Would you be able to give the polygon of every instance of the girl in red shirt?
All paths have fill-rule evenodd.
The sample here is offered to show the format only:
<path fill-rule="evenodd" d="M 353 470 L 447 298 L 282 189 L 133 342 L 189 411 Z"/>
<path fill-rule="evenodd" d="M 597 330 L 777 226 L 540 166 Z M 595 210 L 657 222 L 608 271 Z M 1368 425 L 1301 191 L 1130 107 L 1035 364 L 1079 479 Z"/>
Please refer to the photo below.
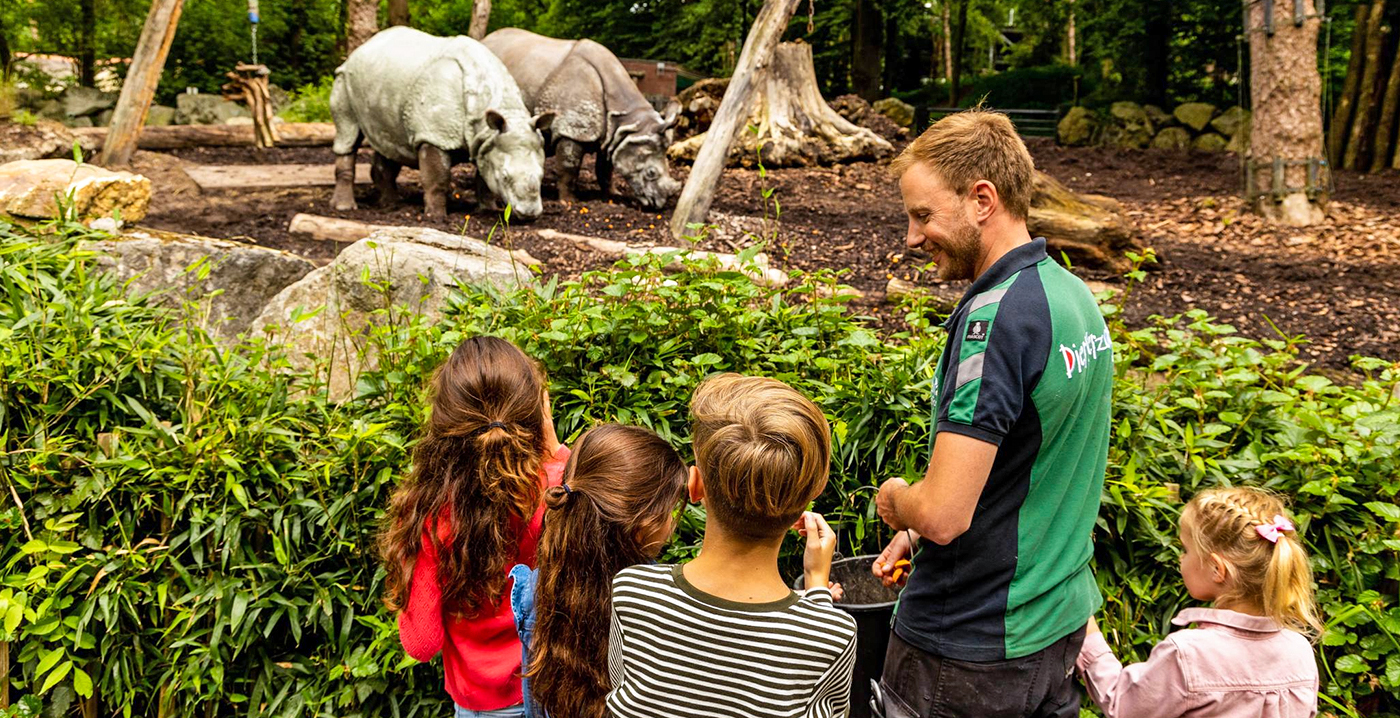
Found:
<path fill-rule="evenodd" d="M 481 336 L 463 341 L 434 376 L 431 413 L 414 453 L 412 475 L 394 492 L 380 548 L 387 572 L 387 602 L 399 611 L 400 638 L 408 654 L 421 662 L 443 653 L 447 690 L 456 705 L 457 718 L 510 718 L 523 715 L 520 675 L 521 648 L 509 603 L 508 572 L 515 563 L 533 566 L 542 523 L 542 496 L 547 487 L 558 486 L 568 454 L 555 435 L 545 380 L 537 366 L 515 346 L 499 338 Z"/>

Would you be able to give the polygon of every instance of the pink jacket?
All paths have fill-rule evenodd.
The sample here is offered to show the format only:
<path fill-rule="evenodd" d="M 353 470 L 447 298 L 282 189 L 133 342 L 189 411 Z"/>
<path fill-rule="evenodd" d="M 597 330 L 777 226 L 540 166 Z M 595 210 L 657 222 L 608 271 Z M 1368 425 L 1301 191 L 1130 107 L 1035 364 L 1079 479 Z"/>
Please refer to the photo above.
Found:
<path fill-rule="evenodd" d="M 1184 715 L 1199 718 L 1308 718 L 1317 714 L 1318 672 L 1311 644 L 1303 635 L 1280 627 L 1274 620 L 1221 609 L 1191 608 L 1182 611 L 1171 623 L 1180 626 L 1198 624 L 1199 628 L 1176 631 L 1154 647 L 1147 661 L 1125 667 L 1118 661 L 1102 635 L 1087 636 L 1076 664 L 1091 696 L 1108 718 L 1165 718 Z"/>

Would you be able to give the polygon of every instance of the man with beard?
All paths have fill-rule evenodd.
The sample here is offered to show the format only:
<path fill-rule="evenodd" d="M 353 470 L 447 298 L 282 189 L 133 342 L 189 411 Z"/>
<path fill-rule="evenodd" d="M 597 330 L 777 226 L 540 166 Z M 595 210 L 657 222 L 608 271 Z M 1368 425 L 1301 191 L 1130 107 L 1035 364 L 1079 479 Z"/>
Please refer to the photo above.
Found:
<path fill-rule="evenodd" d="M 1079 716 L 1079 699 L 1072 675 L 1087 621 L 1103 602 L 1088 564 L 1107 458 L 1113 368 L 1110 335 L 1088 286 L 1047 256 L 1044 239 L 1032 239 L 1026 225 L 1033 185 L 1034 161 L 1006 116 L 978 109 L 945 117 L 922 134 L 893 163 L 909 220 L 907 245 L 932 254 L 941 278 L 973 280 L 965 295 L 944 325 L 949 334 L 934 379 L 932 455 L 924 478 L 911 486 L 901 477 L 884 481 L 877 499 L 878 513 L 897 533 L 872 570 L 890 586 L 906 574 L 898 564 L 913 548 L 912 570 L 898 604 L 883 675 L 876 694 L 887 718 L 946 716 Z"/>

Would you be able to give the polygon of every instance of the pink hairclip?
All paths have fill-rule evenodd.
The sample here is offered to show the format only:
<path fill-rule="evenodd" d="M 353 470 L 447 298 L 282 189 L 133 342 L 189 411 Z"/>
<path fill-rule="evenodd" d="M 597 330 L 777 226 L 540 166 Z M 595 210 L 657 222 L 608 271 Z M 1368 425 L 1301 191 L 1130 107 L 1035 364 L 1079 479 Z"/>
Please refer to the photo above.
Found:
<path fill-rule="evenodd" d="M 1295 531 L 1295 526 L 1285 517 L 1281 515 L 1275 515 L 1272 523 L 1255 526 L 1255 528 L 1259 535 L 1266 540 L 1272 543 L 1277 543 L 1283 532 L 1291 532 Z"/>

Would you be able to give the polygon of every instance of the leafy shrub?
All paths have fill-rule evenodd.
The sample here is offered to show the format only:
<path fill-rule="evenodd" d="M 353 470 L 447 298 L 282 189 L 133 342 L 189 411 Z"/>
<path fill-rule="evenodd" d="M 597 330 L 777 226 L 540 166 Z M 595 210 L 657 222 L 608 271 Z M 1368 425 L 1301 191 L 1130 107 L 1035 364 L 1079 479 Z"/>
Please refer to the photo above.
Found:
<path fill-rule="evenodd" d="M 41 694 L 51 711 L 94 692 L 127 715 L 432 715 L 445 709 L 438 669 L 408 661 L 398 645 L 394 621 L 378 601 L 382 578 L 373 553 L 373 534 L 391 488 L 406 469 L 413 437 L 426 408 L 424 382 L 453 346 L 473 332 L 495 332 L 521 345 L 548 369 L 560 436 L 569 440 L 594 421 L 620 420 L 650 426 L 688 451 L 686 402 L 699 379 L 720 369 L 767 374 L 789 381 L 816 399 L 829 416 L 835 438 L 832 485 L 816 506 L 834 517 L 844 553 L 872 552 L 888 538 L 873 515 L 873 489 L 887 475 L 919 476 L 927 459 L 929 382 L 942 339 L 926 306 L 907 306 L 907 331 L 882 335 L 849 313 L 830 273 L 807 274 L 785 289 L 757 287 L 740 274 L 701 267 L 663 273 L 668 257 L 624 260 L 616 269 L 511 292 L 469 288 L 437 323 L 387 310 L 366 344 L 377 347 L 379 366 L 360 375 L 352 400 L 328 404 L 318 373 L 295 373 L 276 350 L 253 341 L 228 349 L 213 344 L 185 314 L 160 310 L 94 271 L 78 242 L 91 232 L 74 225 L 48 237 L 0 224 L 0 496 L 14 499 L 0 513 L 0 638 L 8 639 L 20 698 Z M 1260 483 L 1290 496 L 1314 559 L 1330 630 L 1319 648 L 1327 697 L 1341 711 L 1394 712 L 1400 700 L 1396 552 L 1400 549 L 1398 367 L 1363 358 L 1356 367 L 1368 377 L 1354 386 L 1335 384 L 1298 365 L 1294 339 L 1260 344 L 1195 313 L 1132 330 L 1112 321 L 1118 355 L 1114 436 L 1096 547 L 1097 576 L 1108 600 L 1102 624 L 1129 657 L 1142 658 L 1186 600 L 1176 568 L 1175 524 L 1181 495 L 1217 483 Z M 691 507 L 667 558 L 693 553 L 702 512 Z"/>
<path fill-rule="evenodd" d="M 326 76 L 314 83 L 301 86 L 290 94 L 290 103 L 278 114 L 285 120 L 291 122 L 333 122 L 329 105 L 329 98 L 335 76 Z"/>

